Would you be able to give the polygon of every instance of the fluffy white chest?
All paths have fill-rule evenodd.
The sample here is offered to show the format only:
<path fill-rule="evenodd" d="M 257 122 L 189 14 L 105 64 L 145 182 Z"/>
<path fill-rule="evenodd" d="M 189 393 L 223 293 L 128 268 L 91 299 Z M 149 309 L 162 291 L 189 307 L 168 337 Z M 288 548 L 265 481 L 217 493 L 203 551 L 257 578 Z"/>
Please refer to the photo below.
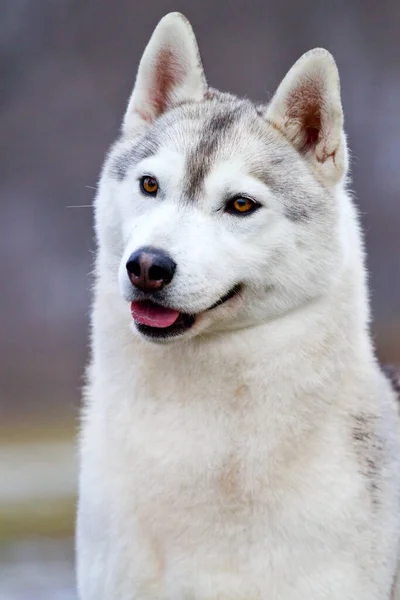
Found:
<path fill-rule="evenodd" d="M 192 598 L 200 600 L 265 598 L 265 590 L 271 590 L 271 598 L 281 599 L 304 598 L 307 594 L 310 577 L 317 588 L 319 577 L 335 586 L 336 572 L 342 573 L 336 585 L 343 586 L 342 576 L 349 568 L 346 563 L 354 549 L 346 550 L 347 539 L 355 528 L 367 526 L 367 514 L 364 510 L 363 484 L 353 464 L 343 468 L 346 452 L 331 423 L 323 432 L 311 431 L 299 448 L 296 437 L 297 423 L 286 431 L 286 437 L 273 435 L 282 425 L 275 415 L 269 413 L 272 402 L 258 402 L 247 386 L 230 385 L 229 410 L 222 411 L 210 381 L 204 381 L 203 392 L 209 399 L 179 397 L 168 394 L 155 400 L 139 396 L 122 398 L 112 413 L 92 415 L 86 434 L 81 489 L 81 535 L 85 536 L 85 549 L 90 557 L 86 569 L 102 569 L 102 577 L 94 575 L 87 580 L 103 582 L 86 597 L 106 600 L 113 597 L 123 600 L 162 598 L 174 600 Z M 334 597 L 326 586 L 320 598 Z M 366 552 L 372 542 L 366 538 Z"/>

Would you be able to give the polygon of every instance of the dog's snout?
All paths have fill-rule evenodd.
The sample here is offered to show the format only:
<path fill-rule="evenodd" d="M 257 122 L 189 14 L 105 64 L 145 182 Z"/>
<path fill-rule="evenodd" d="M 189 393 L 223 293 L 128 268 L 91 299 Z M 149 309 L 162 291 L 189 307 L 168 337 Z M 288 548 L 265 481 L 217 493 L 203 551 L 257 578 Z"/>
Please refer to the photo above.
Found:
<path fill-rule="evenodd" d="M 127 261 L 126 267 L 131 283 L 138 288 L 146 292 L 150 292 L 158 290 L 170 283 L 174 275 L 176 268 L 176 263 L 162 250 L 151 247 L 143 247 L 132 254 Z"/>

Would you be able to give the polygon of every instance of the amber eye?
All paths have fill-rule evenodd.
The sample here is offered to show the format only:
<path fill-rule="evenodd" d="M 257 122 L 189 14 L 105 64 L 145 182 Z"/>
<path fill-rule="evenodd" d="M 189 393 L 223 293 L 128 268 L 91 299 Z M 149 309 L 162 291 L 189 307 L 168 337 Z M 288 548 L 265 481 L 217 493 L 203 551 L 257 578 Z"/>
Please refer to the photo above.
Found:
<path fill-rule="evenodd" d="M 140 188 L 143 194 L 154 196 L 157 194 L 158 188 L 158 183 L 156 179 L 152 177 L 148 176 L 145 176 L 140 179 Z"/>
<path fill-rule="evenodd" d="M 226 207 L 226 211 L 231 214 L 240 215 L 244 215 L 249 214 L 255 211 L 255 210 L 261 206 L 256 202 L 248 198 L 244 197 L 236 197 L 228 203 Z"/>

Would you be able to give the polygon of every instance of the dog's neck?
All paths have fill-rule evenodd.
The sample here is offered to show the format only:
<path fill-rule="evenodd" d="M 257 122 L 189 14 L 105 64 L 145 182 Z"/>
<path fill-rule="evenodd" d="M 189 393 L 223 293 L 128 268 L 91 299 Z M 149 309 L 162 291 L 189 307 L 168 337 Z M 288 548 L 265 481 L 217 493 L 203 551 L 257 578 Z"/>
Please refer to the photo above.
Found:
<path fill-rule="evenodd" d="M 236 372 L 256 369 L 257 377 L 278 380 L 284 374 L 298 383 L 303 377 L 310 380 L 312 373 L 324 373 L 326 377 L 337 377 L 339 368 L 345 369 L 354 362 L 373 360 L 373 352 L 368 330 L 368 305 L 364 279 L 358 270 L 348 268 L 337 283 L 325 295 L 310 301 L 278 319 L 243 329 L 204 334 L 189 340 L 157 345 L 137 339 L 129 328 L 127 320 L 128 306 L 114 296 L 114 292 L 107 295 L 104 290 L 111 287 L 98 284 L 94 324 L 97 330 L 96 340 L 103 338 L 94 349 L 94 359 L 109 369 L 112 362 L 117 374 L 124 364 L 123 378 L 135 378 L 138 373 L 143 381 L 147 378 L 152 380 L 167 381 L 170 386 L 175 378 L 177 384 L 190 373 L 190 378 L 195 386 L 209 377 L 218 385 L 218 379 L 229 371 L 233 377 Z"/>
<path fill-rule="evenodd" d="M 104 404 L 105 414 L 114 415 L 117 423 L 119 414 L 128 427 L 141 414 L 163 414 L 179 421 L 179 427 L 186 427 L 186 417 L 194 427 L 194 420 L 220 419 L 227 427 L 244 419 L 251 423 L 250 430 L 261 422 L 272 453 L 278 451 L 290 438 L 290 447 L 299 448 L 313 431 L 331 420 L 328 414 L 342 410 L 348 399 L 344 382 L 349 380 L 352 386 L 369 384 L 360 382 L 365 372 L 362 366 L 374 360 L 367 325 L 367 306 L 364 284 L 360 285 L 354 273 L 348 271 L 330 292 L 273 321 L 248 328 L 198 336 L 190 340 L 162 345 L 151 344 L 135 337 L 127 324 L 126 312 L 117 314 L 112 309 L 113 302 L 106 303 L 106 296 L 97 295 L 97 305 L 94 315 L 96 334 L 93 339 L 95 383 L 99 388 L 96 401 Z M 118 308 L 129 312 L 129 306 L 120 304 Z"/>

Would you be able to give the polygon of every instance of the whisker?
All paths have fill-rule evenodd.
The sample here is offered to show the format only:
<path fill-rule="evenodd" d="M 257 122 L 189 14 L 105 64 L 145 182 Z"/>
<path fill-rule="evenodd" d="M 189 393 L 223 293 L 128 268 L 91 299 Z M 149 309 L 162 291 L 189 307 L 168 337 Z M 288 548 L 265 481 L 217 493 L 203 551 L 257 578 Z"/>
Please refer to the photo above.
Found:
<path fill-rule="evenodd" d="M 93 208 L 93 206 L 91 205 L 72 205 L 65 207 L 69 209 L 72 208 Z"/>

